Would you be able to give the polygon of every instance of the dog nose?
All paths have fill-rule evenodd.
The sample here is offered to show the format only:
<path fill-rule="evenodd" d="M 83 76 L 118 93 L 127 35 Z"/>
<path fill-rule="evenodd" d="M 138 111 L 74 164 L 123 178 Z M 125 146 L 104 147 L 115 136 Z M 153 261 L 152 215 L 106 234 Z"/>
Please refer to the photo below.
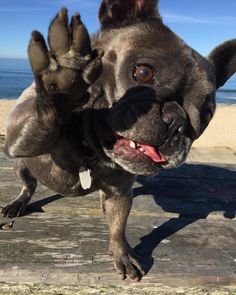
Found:
<path fill-rule="evenodd" d="M 171 128 L 175 126 L 176 131 L 178 128 L 178 132 L 181 134 L 185 134 L 184 133 L 186 129 L 186 126 L 182 120 L 182 118 L 180 122 L 179 119 L 176 114 L 165 114 L 162 118 L 163 120 L 169 128 Z"/>
<path fill-rule="evenodd" d="M 186 121 L 187 117 L 186 114 L 182 108 L 175 102 L 168 102 L 170 103 L 165 103 L 162 110 L 162 120 L 164 121 L 168 128 L 169 137 L 172 137 L 176 135 L 176 133 L 183 135 L 185 133 L 186 129 Z"/>

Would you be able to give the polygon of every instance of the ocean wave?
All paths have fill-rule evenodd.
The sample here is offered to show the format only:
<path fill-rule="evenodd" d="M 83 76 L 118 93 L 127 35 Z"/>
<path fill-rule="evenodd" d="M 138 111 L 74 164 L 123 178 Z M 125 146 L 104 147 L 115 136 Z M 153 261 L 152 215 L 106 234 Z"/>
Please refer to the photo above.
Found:
<path fill-rule="evenodd" d="M 25 75 L 32 76 L 32 72 L 24 70 L 0 70 L 0 75 L 4 76 L 4 75 L 8 74 L 7 75 L 11 74 L 12 75 Z"/>
<path fill-rule="evenodd" d="M 236 95 L 236 89 L 221 89 L 216 92 L 220 93 L 235 93 Z"/>
<path fill-rule="evenodd" d="M 217 92 L 216 97 L 216 102 L 219 103 L 232 104 L 236 104 L 236 93 L 235 91 L 233 92 Z"/>

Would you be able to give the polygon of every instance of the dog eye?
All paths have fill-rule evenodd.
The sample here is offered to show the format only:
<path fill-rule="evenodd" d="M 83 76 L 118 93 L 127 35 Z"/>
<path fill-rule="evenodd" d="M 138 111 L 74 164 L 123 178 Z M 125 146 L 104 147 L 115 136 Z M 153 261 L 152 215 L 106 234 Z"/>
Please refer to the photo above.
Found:
<path fill-rule="evenodd" d="M 147 65 L 139 64 L 135 66 L 133 74 L 134 79 L 138 82 L 145 83 L 149 83 L 153 81 L 155 74 L 155 72 L 153 68 Z"/>

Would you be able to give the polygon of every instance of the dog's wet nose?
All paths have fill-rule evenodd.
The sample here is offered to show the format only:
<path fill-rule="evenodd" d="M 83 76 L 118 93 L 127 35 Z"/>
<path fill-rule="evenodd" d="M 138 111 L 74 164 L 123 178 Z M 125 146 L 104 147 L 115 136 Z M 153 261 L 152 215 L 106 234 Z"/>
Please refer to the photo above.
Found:
<path fill-rule="evenodd" d="M 174 113 L 170 113 L 168 114 L 164 114 L 162 118 L 164 122 L 165 122 L 169 129 L 175 127 L 176 131 L 177 129 L 180 134 L 183 134 L 186 129 L 185 123 L 182 117 L 179 117 L 178 114 Z"/>
<path fill-rule="evenodd" d="M 165 104 L 164 105 L 162 111 L 162 119 L 168 127 L 168 132 L 169 137 L 172 137 L 178 133 L 181 135 L 185 134 L 186 128 L 186 121 L 187 117 L 185 111 L 175 102 L 169 102 Z"/>

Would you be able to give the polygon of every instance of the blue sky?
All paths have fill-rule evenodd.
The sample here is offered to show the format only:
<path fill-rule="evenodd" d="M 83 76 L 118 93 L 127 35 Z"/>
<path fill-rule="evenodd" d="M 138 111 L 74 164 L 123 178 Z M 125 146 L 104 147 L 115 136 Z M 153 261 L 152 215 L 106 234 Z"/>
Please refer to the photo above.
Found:
<path fill-rule="evenodd" d="M 85 23 L 91 33 L 95 32 L 99 27 L 97 19 L 97 12 L 101 1 L 97 0 L 0 0 L 0 57 L 26 58 L 27 45 L 29 40 L 31 31 L 36 29 L 46 35 L 49 22 L 59 9 L 63 6 L 68 7 L 70 15 L 76 11 L 80 12 Z M 186 41 L 191 46 L 200 52 L 201 54 L 206 55 L 217 45 L 222 42 L 229 39 L 236 38 L 236 0 L 230 0 L 223 1 L 215 0 L 160 0 L 159 10 L 166 24 Z"/>

